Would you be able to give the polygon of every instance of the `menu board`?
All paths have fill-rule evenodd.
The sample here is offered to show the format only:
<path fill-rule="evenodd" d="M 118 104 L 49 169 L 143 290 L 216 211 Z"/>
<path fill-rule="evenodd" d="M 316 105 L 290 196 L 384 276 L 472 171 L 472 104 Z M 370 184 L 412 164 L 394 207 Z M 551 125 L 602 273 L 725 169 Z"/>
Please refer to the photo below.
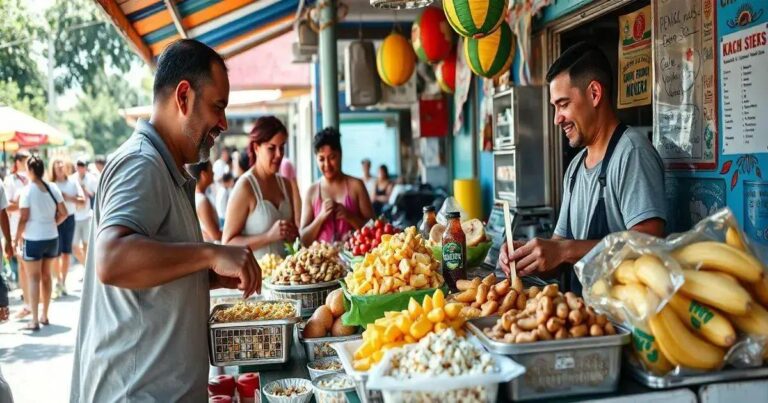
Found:
<path fill-rule="evenodd" d="M 768 152 L 768 136 L 765 131 L 768 126 L 768 78 L 765 73 L 768 65 L 768 24 L 761 24 L 724 36 L 721 40 L 720 68 L 723 109 L 723 154 L 739 154 Z"/>
<path fill-rule="evenodd" d="M 653 94 L 654 102 L 654 144 L 670 168 L 697 168 L 716 169 L 717 142 L 716 65 L 714 0 L 654 0 L 652 4 L 654 11 L 654 73 L 655 81 Z"/>
<path fill-rule="evenodd" d="M 651 44 L 651 7 L 648 6 L 629 14 L 619 16 L 619 23 L 620 35 L 618 55 L 619 61 L 617 107 L 621 109 L 651 104 L 652 81 L 651 68 L 652 63 Z"/>

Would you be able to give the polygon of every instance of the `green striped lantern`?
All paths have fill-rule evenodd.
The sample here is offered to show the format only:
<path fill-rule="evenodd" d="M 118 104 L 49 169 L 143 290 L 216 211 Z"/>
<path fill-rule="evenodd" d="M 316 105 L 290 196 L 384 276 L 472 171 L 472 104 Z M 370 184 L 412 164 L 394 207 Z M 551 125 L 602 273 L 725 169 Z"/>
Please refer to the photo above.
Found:
<path fill-rule="evenodd" d="M 488 35 L 495 31 L 505 19 L 508 0 L 443 0 L 443 6 L 445 14 L 451 26 L 456 32 L 464 37 L 477 39 Z"/>
<path fill-rule="evenodd" d="M 487 78 L 494 78 L 504 72 L 509 70 L 515 54 L 515 42 L 514 37 L 508 24 L 504 23 L 496 31 L 489 35 L 480 39 L 466 38 L 464 42 L 464 53 L 465 59 L 469 67 L 476 75 Z"/>

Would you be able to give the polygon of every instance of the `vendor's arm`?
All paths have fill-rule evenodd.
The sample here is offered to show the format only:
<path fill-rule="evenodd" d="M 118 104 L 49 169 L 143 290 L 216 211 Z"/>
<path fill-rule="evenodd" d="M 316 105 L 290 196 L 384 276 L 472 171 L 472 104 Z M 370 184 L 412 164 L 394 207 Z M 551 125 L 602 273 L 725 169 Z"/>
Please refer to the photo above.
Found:
<path fill-rule="evenodd" d="M 302 202 L 300 194 L 296 180 L 291 180 L 285 179 L 290 183 L 291 205 L 292 203 L 294 223 L 297 229 L 301 227 L 302 209 Z"/>
<path fill-rule="evenodd" d="M 309 245 L 317 239 L 320 233 L 322 227 L 325 222 L 331 215 L 334 211 L 335 207 L 334 201 L 330 199 L 323 201 L 320 213 L 316 216 L 313 209 L 312 202 L 317 196 L 319 189 L 319 183 L 316 183 L 311 186 L 303 203 L 302 216 L 300 234 L 302 244 Z"/>
<path fill-rule="evenodd" d="M 358 203 L 358 213 L 354 214 L 349 211 L 342 205 L 337 204 L 336 208 L 338 216 L 346 221 L 356 230 L 362 228 L 369 220 L 373 218 L 374 214 L 371 202 L 364 184 L 361 180 L 354 178 L 347 178 L 352 181 L 352 186 L 350 187 L 353 199 Z"/>
<path fill-rule="evenodd" d="M 280 240 L 279 229 L 277 233 L 271 229 L 265 233 L 253 235 L 242 235 L 249 214 L 256 208 L 256 199 L 251 186 L 247 180 L 240 180 L 236 184 L 229 199 L 226 212 L 225 224 L 221 239 L 223 244 L 232 245 L 247 246 L 254 250 L 260 249 L 272 243 Z"/>

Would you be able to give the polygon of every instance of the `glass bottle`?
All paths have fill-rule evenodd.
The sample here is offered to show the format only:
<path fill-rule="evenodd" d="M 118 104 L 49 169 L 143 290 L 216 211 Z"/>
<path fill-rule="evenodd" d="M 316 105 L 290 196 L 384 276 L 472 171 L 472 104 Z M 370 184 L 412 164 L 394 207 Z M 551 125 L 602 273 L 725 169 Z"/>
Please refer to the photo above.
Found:
<path fill-rule="evenodd" d="M 423 219 L 421 224 L 419 228 L 422 238 L 426 240 L 430 238 L 431 229 L 437 223 L 436 216 L 436 210 L 434 206 L 424 206 L 423 209 Z"/>
<path fill-rule="evenodd" d="M 447 226 L 442 238 L 442 255 L 443 259 L 442 266 L 443 275 L 448 286 L 452 292 L 457 292 L 456 281 L 467 278 L 466 267 L 466 243 L 465 234 L 461 226 L 460 216 L 460 212 L 451 212 L 445 215 L 448 220 Z"/>

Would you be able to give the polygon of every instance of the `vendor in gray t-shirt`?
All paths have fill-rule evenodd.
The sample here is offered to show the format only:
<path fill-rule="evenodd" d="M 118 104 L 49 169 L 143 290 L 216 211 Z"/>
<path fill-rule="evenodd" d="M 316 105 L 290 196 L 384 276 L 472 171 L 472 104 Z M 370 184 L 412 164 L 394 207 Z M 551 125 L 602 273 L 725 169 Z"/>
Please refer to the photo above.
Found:
<path fill-rule="evenodd" d="M 70 397 L 71 402 L 115 402 L 119 401 L 198 402 L 207 400 L 207 318 L 209 311 L 209 289 L 218 287 L 237 288 L 244 291 L 244 298 L 261 290 L 261 273 L 249 248 L 222 246 L 204 243 L 194 207 L 195 182 L 184 169 L 184 165 L 207 159 L 216 137 L 227 128 L 225 109 L 228 103 L 229 87 L 225 64 L 214 50 L 195 40 L 181 40 L 168 46 L 159 58 L 155 75 L 153 111 L 149 122 L 139 121 L 133 135 L 116 151 L 103 172 L 96 196 L 91 246 L 88 251 Z"/>
<path fill-rule="evenodd" d="M 593 45 L 582 42 L 568 49 L 553 63 L 547 74 L 550 92 L 550 102 L 555 108 L 555 122 L 564 132 L 571 147 L 585 147 L 571 162 L 565 173 L 563 199 L 554 236 L 550 239 L 535 239 L 526 243 L 514 242 L 515 251 L 510 255 L 504 243 L 501 250 L 500 267 L 509 274 L 511 260 L 515 260 L 517 273 L 522 276 L 534 274 L 545 277 L 553 275 L 564 263 L 572 264 L 578 261 L 604 237 L 613 232 L 632 230 L 663 237 L 666 216 L 663 163 L 658 153 L 647 138 L 620 122 L 613 107 L 612 69 L 605 55 Z M 572 269 L 568 265 L 565 288 L 580 294 L 581 286 Z"/>

